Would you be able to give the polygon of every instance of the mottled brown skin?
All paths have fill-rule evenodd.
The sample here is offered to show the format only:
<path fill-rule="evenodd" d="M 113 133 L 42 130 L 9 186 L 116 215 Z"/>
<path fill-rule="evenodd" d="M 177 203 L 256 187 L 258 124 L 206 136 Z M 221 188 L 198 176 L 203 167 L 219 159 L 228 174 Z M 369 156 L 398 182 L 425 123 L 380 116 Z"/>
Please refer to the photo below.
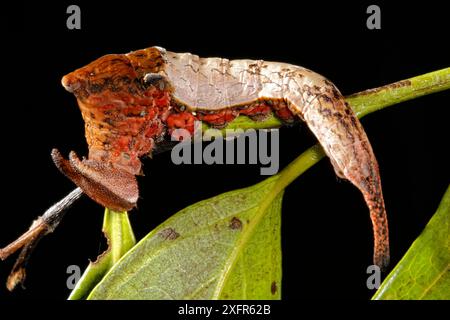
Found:
<path fill-rule="evenodd" d="M 135 176 L 141 172 L 140 156 L 148 155 L 174 129 L 183 128 L 193 133 L 195 120 L 204 121 L 215 127 L 221 128 L 240 115 L 246 115 L 256 120 L 263 119 L 272 112 L 287 124 L 299 119 L 303 120 L 315 135 L 329 157 L 338 176 L 347 179 L 360 189 L 369 208 L 374 228 L 374 263 L 383 268 L 389 263 L 389 251 L 388 228 L 377 162 L 367 137 L 359 121 L 338 90 L 330 81 L 307 69 L 282 63 L 246 60 L 206 59 L 190 54 L 176 54 L 157 47 L 152 47 L 125 54 L 106 55 L 64 77 L 62 81 L 64 87 L 75 94 L 85 123 L 86 137 L 89 147 L 89 157 L 80 161 L 74 152 L 67 161 L 55 150 L 52 154 L 57 167 L 95 201 L 114 210 L 129 210 L 135 207 L 139 193 Z"/>

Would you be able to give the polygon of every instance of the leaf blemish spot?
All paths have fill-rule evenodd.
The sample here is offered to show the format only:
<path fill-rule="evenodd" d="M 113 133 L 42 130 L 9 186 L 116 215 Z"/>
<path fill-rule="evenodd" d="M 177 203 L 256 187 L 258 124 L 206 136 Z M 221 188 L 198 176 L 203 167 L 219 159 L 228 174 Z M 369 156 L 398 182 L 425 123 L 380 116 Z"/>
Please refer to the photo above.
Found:
<path fill-rule="evenodd" d="M 181 235 L 175 231 L 175 229 L 168 227 L 170 228 L 163 229 L 163 230 L 159 232 L 159 236 L 160 236 L 166 240 L 174 240 L 176 239 Z"/>
<path fill-rule="evenodd" d="M 275 281 L 273 281 L 271 285 L 271 292 L 273 296 L 277 291 L 277 285 Z"/>
<path fill-rule="evenodd" d="M 229 223 L 229 228 L 235 230 L 242 229 L 242 224 L 241 220 L 235 217 L 234 216 L 231 220 L 230 225 Z"/>

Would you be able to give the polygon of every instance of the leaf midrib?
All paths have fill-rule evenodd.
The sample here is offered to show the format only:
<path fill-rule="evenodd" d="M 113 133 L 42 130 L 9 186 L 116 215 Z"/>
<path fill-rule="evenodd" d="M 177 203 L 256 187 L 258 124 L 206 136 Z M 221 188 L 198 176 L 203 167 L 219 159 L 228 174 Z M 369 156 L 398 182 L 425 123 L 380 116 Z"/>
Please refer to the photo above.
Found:
<path fill-rule="evenodd" d="M 267 195 L 267 196 L 260 205 L 259 208 L 254 217 L 247 226 L 247 231 L 243 233 L 242 237 L 238 239 L 237 244 L 232 251 L 232 252 L 223 269 L 224 271 L 222 275 L 217 283 L 216 289 L 213 294 L 212 299 L 217 300 L 219 299 L 232 270 L 233 270 L 239 258 L 243 251 L 243 249 L 253 234 L 257 226 L 263 217 L 265 212 L 279 193 L 284 190 L 279 188 L 279 179 L 273 186 L 271 191 Z"/>

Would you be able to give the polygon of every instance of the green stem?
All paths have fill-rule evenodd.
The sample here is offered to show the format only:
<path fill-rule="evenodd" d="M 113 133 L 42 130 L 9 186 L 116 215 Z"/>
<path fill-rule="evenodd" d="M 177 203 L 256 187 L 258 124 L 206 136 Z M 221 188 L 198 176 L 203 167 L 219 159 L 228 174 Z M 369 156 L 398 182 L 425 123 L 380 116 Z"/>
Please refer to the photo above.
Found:
<path fill-rule="evenodd" d="M 411 78 L 391 84 L 377 88 L 368 90 L 347 96 L 346 99 L 358 116 L 360 118 L 368 114 L 398 103 L 441 91 L 450 89 L 450 68 L 447 68 Z"/>
<path fill-rule="evenodd" d="M 111 257 L 110 266 L 114 265 L 129 249 L 133 247 L 136 242 L 135 237 L 133 233 L 127 212 L 117 212 L 109 209 L 105 209 L 104 219 L 103 224 L 103 231 L 108 240 L 109 247 L 108 251 L 110 252 Z"/>

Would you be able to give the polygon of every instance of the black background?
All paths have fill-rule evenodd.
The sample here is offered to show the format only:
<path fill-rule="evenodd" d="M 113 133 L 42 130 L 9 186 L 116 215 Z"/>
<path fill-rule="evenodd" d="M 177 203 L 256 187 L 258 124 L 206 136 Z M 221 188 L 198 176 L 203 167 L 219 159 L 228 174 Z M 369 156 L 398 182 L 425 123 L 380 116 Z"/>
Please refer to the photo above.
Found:
<path fill-rule="evenodd" d="M 3 183 L 0 231 L 0 246 L 5 245 L 27 229 L 32 220 L 75 187 L 56 170 L 50 158 L 50 150 L 56 146 L 65 154 L 74 149 L 80 155 L 87 154 L 82 120 L 74 98 L 61 87 L 60 80 L 63 75 L 107 53 L 122 53 L 155 45 L 177 52 L 191 52 L 205 57 L 252 58 L 286 62 L 304 66 L 324 75 L 335 83 L 345 95 L 449 66 L 447 10 L 442 6 L 428 1 L 427 6 L 409 2 L 394 6 L 378 2 L 382 11 L 382 30 L 366 29 L 366 9 L 370 2 L 329 4 L 319 1 L 297 1 L 296 5 L 279 1 L 249 4 L 228 2 L 186 3 L 155 1 L 93 4 L 85 2 L 55 3 L 50 4 L 27 4 L 19 2 L 1 7 L 1 121 Z M 372 231 L 367 209 L 358 190 L 345 181 L 337 179 L 328 160 L 323 160 L 287 188 L 283 204 L 282 229 L 283 261 L 282 299 L 367 299 L 374 293 L 366 288 L 366 269 L 372 258 Z M 448 113 L 449 93 L 442 92 L 404 103 L 368 116 L 362 121 L 379 161 L 385 199 L 389 217 L 391 241 L 391 268 L 396 264 L 432 216 L 449 182 L 448 157 L 444 150 L 449 148 Z M 139 209 L 129 213 L 138 240 L 171 215 L 190 204 L 226 191 L 248 186 L 260 181 L 259 166 L 219 165 L 172 165 L 169 152 L 144 161 L 145 177 L 139 179 L 141 194 Z M 64 299 L 68 296 L 66 267 L 78 264 L 82 269 L 101 252 L 103 208 L 85 197 L 74 205 L 54 234 L 45 238 L 34 253 L 28 271 L 26 290 L 18 289 L 11 294 L 0 284 L 0 299 Z M 280 129 L 280 169 L 316 141 L 304 126 Z M 79 4 L 82 12 L 82 30 L 66 29 L 66 9 L 69 4 Z M 0 282 L 4 282 L 15 259 L 0 262 Z"/>

